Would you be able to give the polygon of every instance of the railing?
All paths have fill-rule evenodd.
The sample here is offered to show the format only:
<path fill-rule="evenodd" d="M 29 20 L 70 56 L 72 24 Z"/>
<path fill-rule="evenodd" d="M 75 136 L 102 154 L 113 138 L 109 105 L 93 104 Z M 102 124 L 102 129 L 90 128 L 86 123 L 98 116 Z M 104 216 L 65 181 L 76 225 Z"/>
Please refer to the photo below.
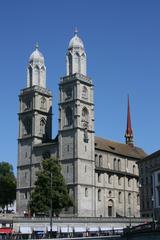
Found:
<path fill-rule="evenodd" d="M 103 223 L 128 223 L 130 220 L 132 223 L 133 224 L 138 224 L 143 223 L 146 221 L 146 218 L 122 218 L 117 218 L 105 217 L 101 218 L 101 217 L 96 218 L 92 217 L 57 217 L 53 217 L 53 222 L 72 223 L 98 223 L 96 222 Z M 34 217 L 28 218 L 24 217 L 14 216 L 13 218 L 13 222 L 49 222 L 50 220 L 50 218 L 48 217 Z M 149 221 L 152 219 L 147 219 Z"/>

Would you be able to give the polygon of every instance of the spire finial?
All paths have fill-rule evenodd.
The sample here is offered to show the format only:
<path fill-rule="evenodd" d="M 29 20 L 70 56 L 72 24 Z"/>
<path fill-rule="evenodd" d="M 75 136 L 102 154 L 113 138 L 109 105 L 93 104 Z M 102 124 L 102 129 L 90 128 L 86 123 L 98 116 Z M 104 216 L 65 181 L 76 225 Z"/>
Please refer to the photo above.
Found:
<path fill-rule="evenodd" d="M 76 26 L 74 33 L 75 36 L 77 36 L 78 32 L 78 30 Z"/>
<path fill-rule="evenodd" d="M 39 44 L 40 43 L 36 42 L 35 47 L 37 49 L 39 49 Z"/>
<path fill-rule="evenodd" d="M 127 126 L 125 136 L 126 140 L 126 144 L 134 145 L 133 144 L 133 133 L 131 123 L 131 117 L 130 108 L 130 104 L 129 93 L 128 96 L 128 102 L 127 117 Z"/>

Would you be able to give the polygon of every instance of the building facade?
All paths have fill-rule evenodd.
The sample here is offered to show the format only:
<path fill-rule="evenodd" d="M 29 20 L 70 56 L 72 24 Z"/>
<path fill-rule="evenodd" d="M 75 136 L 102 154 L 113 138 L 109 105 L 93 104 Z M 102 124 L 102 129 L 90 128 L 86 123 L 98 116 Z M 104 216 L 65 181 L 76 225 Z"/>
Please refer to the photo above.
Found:
<path fill-rule="evenodd" d="M 140 177 L 140 196 L 141 212 L 141 216 L 144 217 L 152 217 L 154 221 L 155 219 L 159 220 L 160 218 L 160 150 L 159 150 L 149 155 L 140 161 L 138 162 Z"/>
<path fill-rule="evenodd" d="M 60 79 L 59 88 L 59 130 L 56 138 L 52 140 L 52 96 L 51 91 L 46 88 L 46 70 L 44 58 L 37 46 L 35 51 L 31 55 L 28 62 L 27 87 L 21 90 L 19 97 L 20 104 L 19 117 L 18 159 L 17 170 L 17 213 L 21 215 L 28 211 L 27 206 L 36 178 L 36 173 L 39 169 L 42 160 L 46 158 L 54 156 L 58 158 L 61 164 L 63 174 L 70 194 L 74 200 L 74 207 L 68 209 L 63 213 L 71 216 L 84 217 L 138 217 L 140 212 L 139 197 L 139 174 L 137 162 L 146 156 L 143 150 L 133 145 L 133 134 L 131 126 L 130 106 L 128 98 L 128 104 L 127 127 L 125 136 L 126 140 L 125 144 L 111 141 L 95 136 L 94 121 L 94 87 L 92 81 L 87 75 L 87 57 L 85 51 L 84 44 L 76 32 L 74 36 L 70 41 L 66 56 L 67 75 Z"/>
<path fill-rule="evenodd" d="M 152 187 L 153 185 L 153 194 L 152 198 L 153 204 L 153 219 L 160 220 L 160 165 L 159 168 L 154 170 L 153 169 L 152 176 L 153 182 Z"/>

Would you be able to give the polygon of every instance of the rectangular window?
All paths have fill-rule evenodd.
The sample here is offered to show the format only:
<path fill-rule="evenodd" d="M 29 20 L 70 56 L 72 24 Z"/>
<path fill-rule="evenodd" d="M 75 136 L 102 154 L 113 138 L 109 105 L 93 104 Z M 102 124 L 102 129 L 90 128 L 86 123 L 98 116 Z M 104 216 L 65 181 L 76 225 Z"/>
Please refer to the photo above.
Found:
<path fill-rule="evenodd" d="M 111 217 L 112 217 L 112 206 L 108 206 L 108 216 Z"/>

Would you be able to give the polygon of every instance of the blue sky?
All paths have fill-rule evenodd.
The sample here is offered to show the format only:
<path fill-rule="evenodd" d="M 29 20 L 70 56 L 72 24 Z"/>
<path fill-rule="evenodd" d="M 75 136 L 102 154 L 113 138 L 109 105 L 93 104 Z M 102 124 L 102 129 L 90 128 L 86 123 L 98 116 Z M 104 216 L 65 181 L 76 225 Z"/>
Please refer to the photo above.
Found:
<path fill-rule="evenodd" d="M 160 148 L 159 138 L 160 132 L 160 102 L 159 98 L 160 84 L 160 1 L 134 0 L 130 1 L 126 0 L 80 0 L 82 1 L 71 0 L 0 0 L 0 73 L 1 92 L 0 96 L 1 108 L 0 126 L 1 138 L 1 154 L 0 161 L 7 161 L 14 165 L 16 170 L 17 156 L 18 118 L 17 114 L 19 109 L 18 95 L 21 89 L 26 87 L 26 69 L 29 56 L 32 52 L 37 41 L 39 42 L 41 52 L 44 54 L 47 68 L 47 87 L 52 90 L 53 96 L 53 137 L 57 134 L 58 112 L 58 89 L 59 77 L 66 75 L 65 56 L 69 41 L 73 34 L 76 26 L 79 30 L 79 36 L 83 39 L 88 59 L 88 74 L 93 80 L 95 87 L 95 125 L 96 135 L 116 141 L 124 142 L 124 136 L 126 125 L 127 95 L 130 95 L 132 122 L 135 144 L 141 147 L 148 153 L 152 153 Z"/>

